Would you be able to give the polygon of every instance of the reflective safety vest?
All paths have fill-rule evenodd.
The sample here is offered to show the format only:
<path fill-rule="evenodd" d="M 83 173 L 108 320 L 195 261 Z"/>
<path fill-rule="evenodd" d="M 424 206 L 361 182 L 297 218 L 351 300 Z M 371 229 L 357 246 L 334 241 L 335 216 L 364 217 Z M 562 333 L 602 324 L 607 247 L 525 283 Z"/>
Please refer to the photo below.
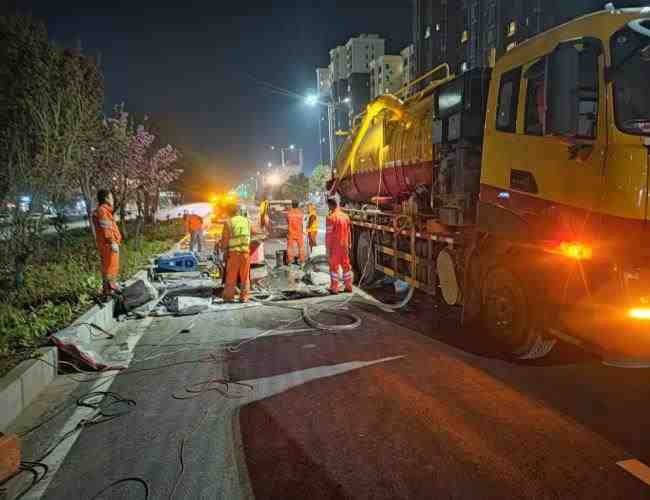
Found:
<path fill-rule="evenodd" d="M 249 252 L 251 236 L 251 227 L 248 218 L 240 215 L 232 217 L 227 224 L 228 237 L 227 240 L 229 252 L 240 252 L 245 253 Z"/>
<path fill-rule="evenodd" d="M 317 211 L 309 209 L 308 224 L 308 229 L 307 229 L 309 233 L 314 233 L 318 232 L 318 217 L 316 212 Z"/>

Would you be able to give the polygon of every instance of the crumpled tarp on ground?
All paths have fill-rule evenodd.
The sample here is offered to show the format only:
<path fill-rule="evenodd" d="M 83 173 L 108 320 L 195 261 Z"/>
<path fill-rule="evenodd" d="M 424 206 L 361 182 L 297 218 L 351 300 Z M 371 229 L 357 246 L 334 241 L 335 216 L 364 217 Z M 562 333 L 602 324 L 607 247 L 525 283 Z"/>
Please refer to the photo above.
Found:
<path fill-rule="evenodd" d="M 52 335 L 51 339 L 59 350 L 73 358 L 78 360 L 92 369 L 100 371 L 110 369 L 123 369 L 126 367 L 120 364 L 116 365 L 108 362 L 95 348 L 92 341 L 92 337 L 93 327 L 86 324 L 78 324 L 66 328 Z"/>
<path fill-rule="evenodd" d="M 52 335 L 51 339 L 60 351 L 80 361 L 94 370 L 121 369 L 126 367 L 109 363 L 97 350 L 99 346 L 94 336 L 100 329 L 89 324 L 82 323 L 72 325 Z M 140 279 L 122 290 L 122 299 L 117 301 L 114 312 L 120 314 L 133 311 L 148 303 L 155 303 L 159 293 L 157 289 L 148 281 Z"/>

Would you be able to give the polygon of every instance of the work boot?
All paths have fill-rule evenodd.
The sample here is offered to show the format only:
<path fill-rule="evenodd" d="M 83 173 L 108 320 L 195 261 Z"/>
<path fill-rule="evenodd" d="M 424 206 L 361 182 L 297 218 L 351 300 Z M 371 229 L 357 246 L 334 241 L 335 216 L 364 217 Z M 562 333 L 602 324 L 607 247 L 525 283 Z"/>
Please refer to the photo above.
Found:
<path fill-rule="evenodd" d="M 344 291 L 346 293 L 353 293 L 353 291 L 352 287 L 346 287 Z"/>
<path fill-rule="evenodd" d="M 338 295 L 339 291 L 338 290 L 334 290 L 330 289 L 329 292 L 332 295 Z"/>

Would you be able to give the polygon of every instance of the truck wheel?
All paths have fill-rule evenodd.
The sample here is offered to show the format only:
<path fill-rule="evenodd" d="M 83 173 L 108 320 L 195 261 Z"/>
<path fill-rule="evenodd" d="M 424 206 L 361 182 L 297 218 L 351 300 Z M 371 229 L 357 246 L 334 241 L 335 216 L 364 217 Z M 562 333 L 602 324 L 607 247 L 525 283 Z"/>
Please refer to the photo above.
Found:
<path fill-rule="evenodd" d="M 535 314 L 532 307 L 531 297 L 527 292 L 524 284 L 512 270 L 500 265 L 490 270 L 485 277 L 483 284 L 481 298 L 481 314 L 483 324 L 491 335 L 503 346 L 507 354 L 517 359 L 536 359 L 547 355 L 555 345 L 555 339 L 544 339 L 539 332 Z"/>
<path fill-rule="evenodd" d="M 371 241 L 371 233 L 368 231 L 359 231 L 357 241 L 355 255 L 355 265 L 356 271 L 360 285 L 369 284 L 375 281 L 379 278 L 379 274 L 376 270 L 375 265 L 375 256 Z"/>

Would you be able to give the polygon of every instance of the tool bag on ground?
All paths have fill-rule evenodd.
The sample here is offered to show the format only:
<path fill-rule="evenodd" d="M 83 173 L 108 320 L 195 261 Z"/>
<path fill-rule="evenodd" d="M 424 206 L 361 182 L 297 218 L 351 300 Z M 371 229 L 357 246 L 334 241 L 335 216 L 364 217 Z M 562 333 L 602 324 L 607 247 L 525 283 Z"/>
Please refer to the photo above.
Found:
<path fill-rule="evenodd" d="M 137 280 L 132 284 L 124 288 L 123 289 L 121 295 L 117 297 L 114 312 L 114 317 L 119 317 L 120 315 L 127 314 L 137 308 L 157 298 L 158 294 L 157 290 L 149 283 L 144 280 Z"/>

